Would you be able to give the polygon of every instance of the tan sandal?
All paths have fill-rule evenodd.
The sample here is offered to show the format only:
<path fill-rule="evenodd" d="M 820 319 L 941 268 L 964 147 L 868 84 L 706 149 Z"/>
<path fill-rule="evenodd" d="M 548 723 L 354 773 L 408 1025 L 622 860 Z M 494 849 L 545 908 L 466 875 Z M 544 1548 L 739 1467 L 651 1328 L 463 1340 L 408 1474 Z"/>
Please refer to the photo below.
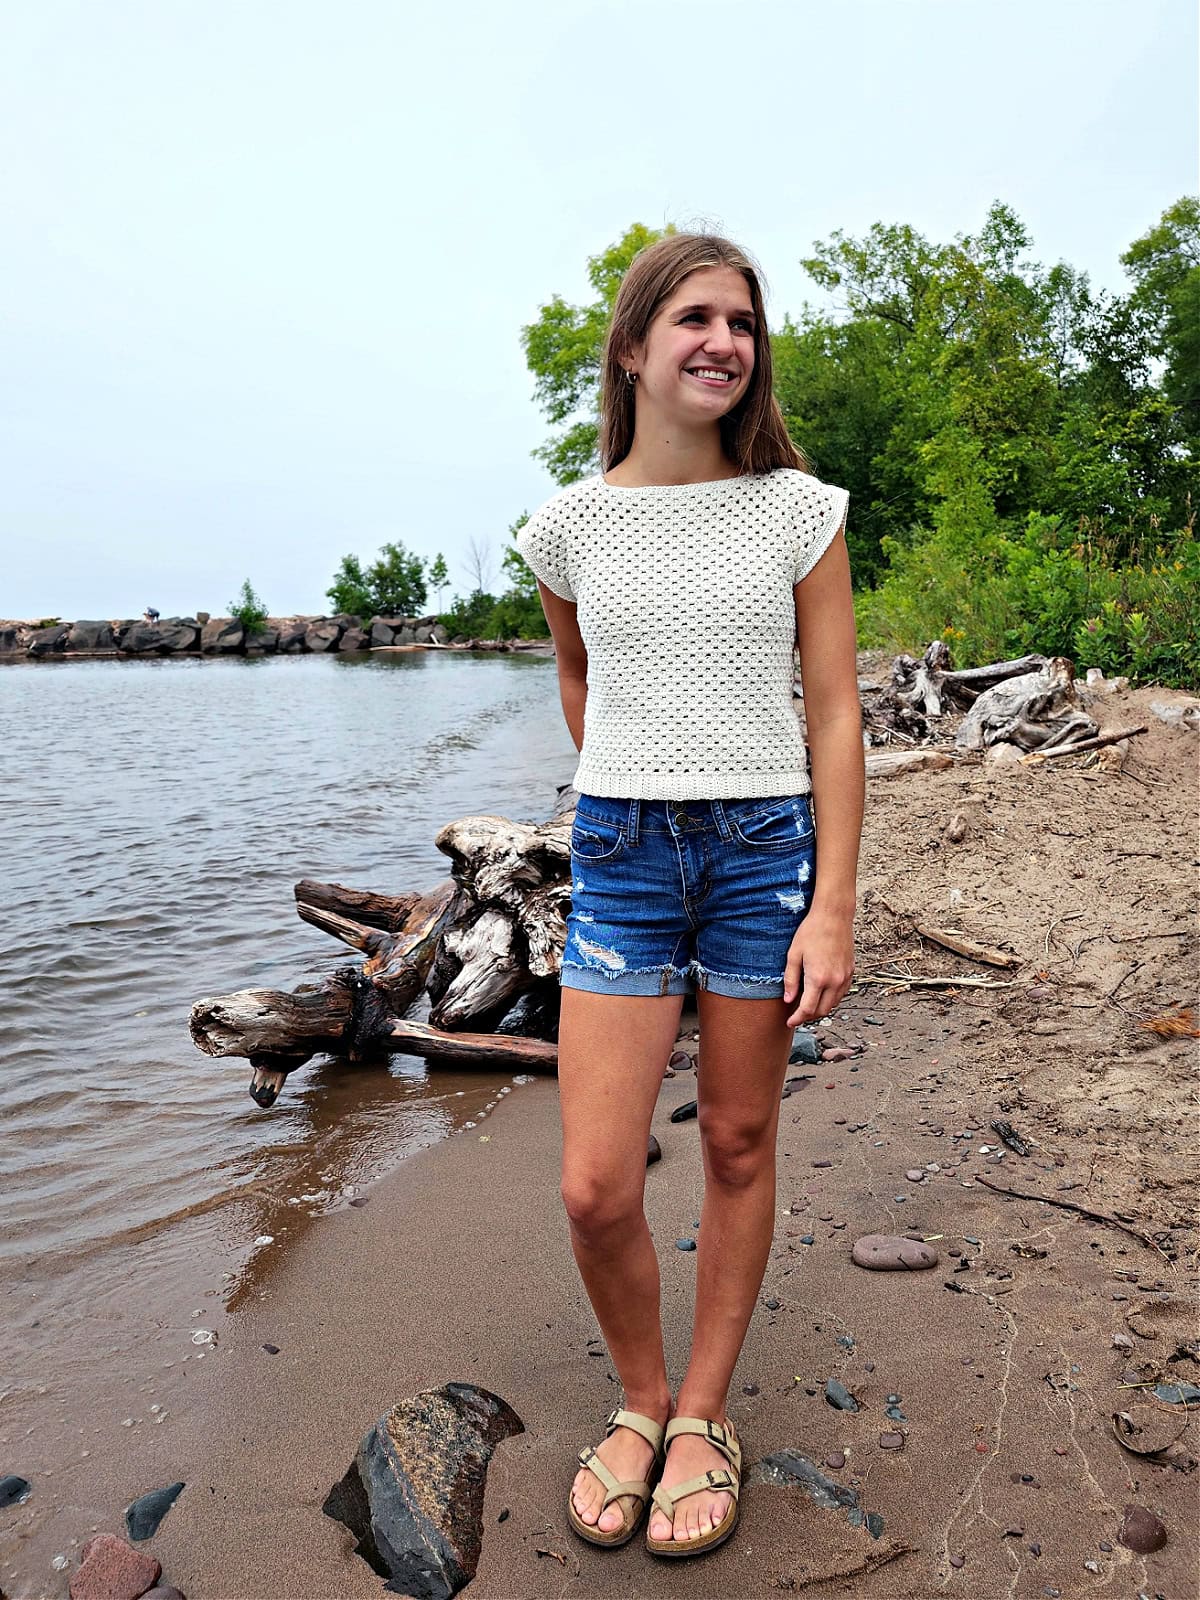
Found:
<path fill-rule="evenodd" d="M 660 1481 L 653 1491 L 652 1502 L 673 1524 L 676 1503 L 690 1495 L 706 1488 L 731 1493 L 732 1503 L 721 1521 L 707 1533 L 693 1539 L 654 1540 L 647 1529 L 646 1546 L 651 1553 L 667 1557 L 687 1557 L 711 1550 L 729 1538 L 738 1520 L 742 1458 L 741 1447 L 732 1423 L 727 1420 L 723 1425 L 704 1418 L 676 1417 L 667 1424 L 663 1445 L 666 1449 L 678 1434 L 692 1433 L 704 1436 L 728 1461 L 730 1469 L 713 1469 L 667 1489 Z"/>
<path fill-rule="evenodd" d="M 567 1511 L 571 1526 L 580 1537 L 593 1544 L 608 1547 L 621 1546 L 631 1539 L 640 1525 L 651 1494 L 651 1483 L 645 1480 L 620 1482 L 590 1446 L 579 1451 L 578 1462 L 599 1479 L 607 1492 L 599 1514 L 615 1500 L 631 1497 L 637 1502 L 633 1508 L 624 1507 L 625 1521 L 615 1529 L 603 1532 L 597 1525 L 585 1523 L 574 1508 L 572 1492 L 568 1493 Z M 606 1420 L 605 1439 L 622 1425 L 636 1432 L 652 1445 L 656 1455 L 646 1476 L 650 1478 L 661 1464 L 663 1448 L 663 1427 L 648 1416 L 623 1409 L 615 1409 Z"/>

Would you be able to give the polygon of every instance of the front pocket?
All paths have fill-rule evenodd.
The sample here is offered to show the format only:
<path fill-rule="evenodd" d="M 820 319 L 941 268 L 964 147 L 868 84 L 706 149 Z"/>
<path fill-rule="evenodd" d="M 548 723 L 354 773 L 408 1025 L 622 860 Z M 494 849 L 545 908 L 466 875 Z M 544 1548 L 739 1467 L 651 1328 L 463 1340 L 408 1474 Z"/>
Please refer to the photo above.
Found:
<path fill-rule="evenodd" d="M 572 827 L 570 846 L 572 856 L 582 861 L 598 861 L 615 859 L 625 849 L 626 839 L 625 830 L 619 825 L 593 817 L 587 816 L 581 818 L 577 816 Z"/>
<path fill-rule="evenodd" d="M 726 816 L 737 839 L 752 849 L 778 852 L 801 849 L 812 844 L 815 832 L 808 800 L 803 796 L 795 796 L 769 803 L 743 802 L 734 808 L 726 807 Z"/>

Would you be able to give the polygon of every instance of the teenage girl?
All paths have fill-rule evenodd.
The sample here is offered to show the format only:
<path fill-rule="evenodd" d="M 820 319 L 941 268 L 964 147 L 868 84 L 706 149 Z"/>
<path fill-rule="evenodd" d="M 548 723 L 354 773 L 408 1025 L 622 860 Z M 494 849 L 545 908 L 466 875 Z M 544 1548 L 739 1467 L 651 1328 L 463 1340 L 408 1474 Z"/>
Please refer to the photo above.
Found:
<path fill-rule="evenodd" d="M 776 1132 L 793 1028 L 833 1011 L 852 981 L 856 867 L 865 791 L 844 490 L 817 481 L 791 442 L 772 391 L 771 354 L 757 269 L 742 251 L 722 237 L 677 233 L 640 252 L 622 281 L 607 338 L 602 372 L 601 472 L 554 495 L 520 530 L 516 543 L 535 575 L 556 648 L 562 707 L 579 756 L 572 840 L 572 904 L 562 965 L 558 1068 L 564 1141 L 562 1187 L 574 1254 L 625 1394 L 600 1443 L 581 1451 L 567 1509 L 574 1530 L 595 1545 L 625 1544 L 650 1508 L 647 1547 L 657 1555 L 688 1556 L 722 1543 L 736 1525 L 742 1451 L 725 1402 L 773 1240 Z M 674 1400 L 663 1355 L 657 1258 L 643 1210 L 648 1129 L 686 994 L 695 992 L 699 1016 L 698 1116 L 705 1177 L 691 1359 Z M 793 646 L 799 645 L 812 777 L 793 705 Z"/>

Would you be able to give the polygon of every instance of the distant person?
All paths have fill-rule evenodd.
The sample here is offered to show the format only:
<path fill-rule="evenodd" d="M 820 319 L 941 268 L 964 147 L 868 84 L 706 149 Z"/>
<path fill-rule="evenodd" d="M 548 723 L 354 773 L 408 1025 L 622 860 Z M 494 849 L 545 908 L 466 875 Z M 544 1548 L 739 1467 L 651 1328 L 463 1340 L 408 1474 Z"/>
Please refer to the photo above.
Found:
<path fill-rule="evenodd" d="M 776 1210 L 775 1144 L 793 1029 L 833 1011 L 852 982 L 856 868 L 865 793 L 850 572 L 843 527 L 849 494 L 812 476 L 790 439 L 772 389 L 771 352 L 756 267 L 723 237 L 676 233 L 641 251 L 623 279 L 608 331 L 602 369 L 600 473 L 568 486 L 536 511 L 515 538 L 536 579 L 556 648 L 562 707 L 580 758 L 573 781 L 579 797 L 571 838 L 572 902 L 562 960 L 558 1063 L 563 1133 L 562 1188 L 574 1254 L 625 1394 L 600 1443 L 582 1451 L 566 1509 L 573 1529 L 595 1545 L 623 1545 L 650 1508 L 646 1547 L 659 1556 L 693 1556 L 725 1541 L 737 1522 L 743 1456 L 726 1398 L 769 1256 Z M 705 1175 L 690 1363 L 674 1400 L 664 1360 L 658 1263 L 643 1209 L 648 1132 L 686 994 L 696 992 L 700 1023 L 698 1106 Z M 793 645 L 800 646 L 813 781 L 793 700 Z"/>
<path fill-rule="evenodd" d="M 144 620 L 149 624 L 157 624 L 160 617 L 160 612 L 156 609 L 152 607 L 147 607 L 144 613 Z"/>

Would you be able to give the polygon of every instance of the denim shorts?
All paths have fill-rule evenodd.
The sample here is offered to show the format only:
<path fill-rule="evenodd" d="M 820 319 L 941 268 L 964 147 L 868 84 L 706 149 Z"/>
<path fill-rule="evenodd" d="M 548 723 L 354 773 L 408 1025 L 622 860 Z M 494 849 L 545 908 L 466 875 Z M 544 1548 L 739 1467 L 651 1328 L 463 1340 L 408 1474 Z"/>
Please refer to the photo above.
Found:
<path fill-rule="evenodd" d="M 571 836 L 572 902 L 560 975 L 561 986 L 618 995 L 679 995 L 700 989 L 741 998 L 783 998 L 785 962 L 791 941 L 810 904 L 815 881 L 815 832 L 809 796 L 669 801 L 583 796 L 579 798 Z"/>

